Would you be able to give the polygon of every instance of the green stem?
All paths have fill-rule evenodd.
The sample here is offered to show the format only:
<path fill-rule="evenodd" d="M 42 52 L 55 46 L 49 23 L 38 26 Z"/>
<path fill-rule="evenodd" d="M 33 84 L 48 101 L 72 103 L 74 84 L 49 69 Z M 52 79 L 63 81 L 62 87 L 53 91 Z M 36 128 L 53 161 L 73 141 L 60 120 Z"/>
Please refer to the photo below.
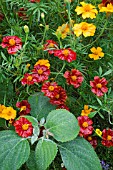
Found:
<path fill-rule="evenodd" d="M 65 62 L 65 60 L 61 69 L 56 76 L 55 79 L 57 78 L 59 74 L 61 74 L 64 69 L 66 64 Z"/>

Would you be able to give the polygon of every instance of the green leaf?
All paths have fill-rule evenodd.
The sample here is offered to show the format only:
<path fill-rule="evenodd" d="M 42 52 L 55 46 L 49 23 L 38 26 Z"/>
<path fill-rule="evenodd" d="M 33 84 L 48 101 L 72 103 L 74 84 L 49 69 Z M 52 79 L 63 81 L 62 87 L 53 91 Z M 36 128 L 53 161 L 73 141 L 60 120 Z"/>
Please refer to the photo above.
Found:
<path fill-rule="evenodd" d="M 46 170 L 49 165 L 51 164 L 55 157 L 57 153 L 57 147 L 56 143 L 55 143 L 52 141 L 48 139 L 43 139 L 45 140 L 40 140 L 37 145 L 36 147 L 35 154 L 36 162 L 37 166 L 37 170 Z"/>
<path fill-rule="evenodd" d="M 112 70 L 111 69 L 109 70 L 102 75 L 102 77 L 108 75 L 112 73 Z"/>
<path fill-rule="evenodd" d="M 102 71 L 102 67 L 100 65 L 99 70 L 99 74 L 101 77 Z"/>
<path fill-rule="evenodd" d="M 1 118 L 0 119 L 0 127 L 6 127 L 6 120 Z"/>
<path fill-rule="evenodd" d="M 4 130 L 6 131 L 1 131 L 0 134 L 0 170 L 7 170 L 12 169 L 10 170 L 15 170 L 19 169 L 22 165 L 23 164 L 26 162 L 29 156 L 30 152 L 30 147 L 28 141 L 27 142 L 26 138 L 22 138 L 17 135 L 14 131 L 8 130 Z"/>
<path fill-rule="evenodd" d="M 44 117 L 45 119 L 50 111 L 55 109 L 57 107 L 55 106 L 51 104 L 50 104 L 49 100 L 51 100 L 47 97 L 42 95 L 42 93 L 38 93 L 34 95 L 33 95 L 28 98 L 28 102 L 30 103 L 31 107 L 31 115 L 35 117 L 39 120 Z"/>
<path fill-rule="evenodd" d="M 98 102 L 100 105 L 101 107 L 102 105 L 102 103 L 100 99 L 98 98 L 96 98 Z"/>
<path fill-rule="evenodd" d="M 61 143 L 59 146 L 60 151 L 62 159 L 64 164 L 67 169 L 68 170 L 102 170 L 99 159 L 96 154 L 93 148 L 90 143 L 89 143 L 83 138 L 77 137 L 79 138 L 77 138 L 72 141 L 64 143 Z"/>
<path fill-rule="evenodd" d="M 2 58 L 6 61 L 8 61 L 7 57 L 5 56 L 3 52 L 1 52 L 1 54 Z"/>
<path fill-rule="evenodd" d="M 78 135 L 79 131 L 79 127 L 78 122 L 74 115 L 68 111 L 64 109 L 59 109 L 51 111 L 47 117 L 46 124 L 44 125 L 46 129 L 48 129 L 50 133 L 52 133 L 54 138 L 58 141 L 64 142 L 72 140 Z"/>
<path fill-rule="evenodd" d="M 93 118 L 97 113 L 97 111 L 93 111 L 95 112 L 91 112 L 88 116 L 89 118 Z"/>
<path fill-rule="evenodd" d="M 26 163 L 28 168 L 30 169 L 28 170 L 39 170 L 37 168 L 35 156 L 35 152 L 33 151 L 31 151 L 29 158 Z"/>

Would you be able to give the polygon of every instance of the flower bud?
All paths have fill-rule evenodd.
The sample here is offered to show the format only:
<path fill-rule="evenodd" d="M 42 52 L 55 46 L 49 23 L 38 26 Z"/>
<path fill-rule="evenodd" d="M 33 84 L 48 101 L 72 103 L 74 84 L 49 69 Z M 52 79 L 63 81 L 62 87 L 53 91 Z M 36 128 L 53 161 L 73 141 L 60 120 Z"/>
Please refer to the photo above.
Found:
<path fill-rule="evenodd" d="M 41 13 L 41 17 L 43 20 L 45 16 L 44 13 Z"/>
<path fill-rule="evenodd" d="M 25 33 L 28 34 L 29 32 L 29 27 L 26 25 L 25 24 L 24 29 Z"/>

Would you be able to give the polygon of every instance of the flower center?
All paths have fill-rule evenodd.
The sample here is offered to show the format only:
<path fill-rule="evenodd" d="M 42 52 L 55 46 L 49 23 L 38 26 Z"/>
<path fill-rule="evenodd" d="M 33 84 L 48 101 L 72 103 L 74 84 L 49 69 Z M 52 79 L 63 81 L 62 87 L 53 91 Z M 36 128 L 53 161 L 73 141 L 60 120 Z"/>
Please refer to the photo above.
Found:
<path fill-rule="evenodd" d="M 6 113 L 8 114 L 6 115 L 11 116 L 12 112 L 10 111 Z"/>
<path fill-rule="evenodd" d="M 81 125 L 85 128 L 88 127 L 88 123 L 86 122 L 85 122 Z"/>
<path fill-rule="evenodd" d="M 89 27 L 85 24 L 83 24 L 81 28 L 83 31 L 87 30 L 88 28 Z"/>
<path fill-rule="evenodd" d="M 48 46 L 50 49 L 50 47 L 53 48 L 54 46 L 53 42 L 52 44 L 51 42 Z"/>
<path fill-rule="evenodd" d="M 14 39 L 11 39 L 10 38 L 9 43 L 11 46 L 15 45 L 15 43 L 16 43 Z"/>
<path fill-rule="evenodd" d="M 64 54 L 66 56 L 70 55 L 69 54 L 69 50 L 65 49 L 66 50 L 63 50 L 62 54 Z"/>
<path fill-rule="evenodd" d="M 102 86 L 101 82 L 100 84 L 99 82 L 96 86 L 97 88 L 101 88 Z"/>
<path fill-rule="evenodd" d="M 107 138 L 107 140 L 111 140 L 112 138 L 112 136 L 108 135 Z"/>
<path fill-rule="evenodd" d="M 89 140 L 87 141 L 92 141 L 92 137 L 90 136 L 89 135 L 87 139 Z"/>
<path fill-rule="evenodd" d="M 74 81 L 76 81 L 77 77 L 75 76 L 71 76 L 71 79 Z"/>
<path fill-rule="evenodd" d="M 22 126 L 23 131 L 24 130 L 28 130 L 29 126 L 29 124 L 25 124 L 23 125 Z"/>
<path fill-rule="evenodd" d="M 33 80 L 32 79 L 32 76 L 28 76 L 27 79 L 29 81 Z"/>
<path fill-rule="evenodd" d="M 84 6 L 84 10 L 85 12 L 89 12 L 91 9 L 89 5 L 85 5 L 87 6 Z"/>
<path fill-rule="evenodd" d="M 39 73 L 41 75 L 43 72 L 42 68 L 41 70 L 40 68 L 38 71 L 38 75 Z"/>
<path fill-rule="evenodd" d="M 53 91 L 54 90 L 54 86 L 49 86 L 48 90 L 49 88 L 49 91 Z"/>
<path fill-rule="evenodd" d="M 54 97 L 57 99 L 59 99 L 60 95 L 58 94 Z"/>
<path fill-rule="evenodd" d="M 20 110 L 21 111 L 26 110 L 26 106 L 22 106 Z"/>

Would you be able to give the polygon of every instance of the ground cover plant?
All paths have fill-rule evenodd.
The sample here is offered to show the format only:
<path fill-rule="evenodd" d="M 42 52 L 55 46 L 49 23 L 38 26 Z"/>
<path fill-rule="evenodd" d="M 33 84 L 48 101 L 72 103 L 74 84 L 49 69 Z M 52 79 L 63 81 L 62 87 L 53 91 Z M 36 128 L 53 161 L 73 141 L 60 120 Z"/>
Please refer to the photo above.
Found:
<path fill-rule="evenodd" d="M 17 0 L 1 0 L 0 3 L 0 170 L 55 170 L 112 170 L 113 168 L 113 77 L 113 0 L 81 0 Z"/>

